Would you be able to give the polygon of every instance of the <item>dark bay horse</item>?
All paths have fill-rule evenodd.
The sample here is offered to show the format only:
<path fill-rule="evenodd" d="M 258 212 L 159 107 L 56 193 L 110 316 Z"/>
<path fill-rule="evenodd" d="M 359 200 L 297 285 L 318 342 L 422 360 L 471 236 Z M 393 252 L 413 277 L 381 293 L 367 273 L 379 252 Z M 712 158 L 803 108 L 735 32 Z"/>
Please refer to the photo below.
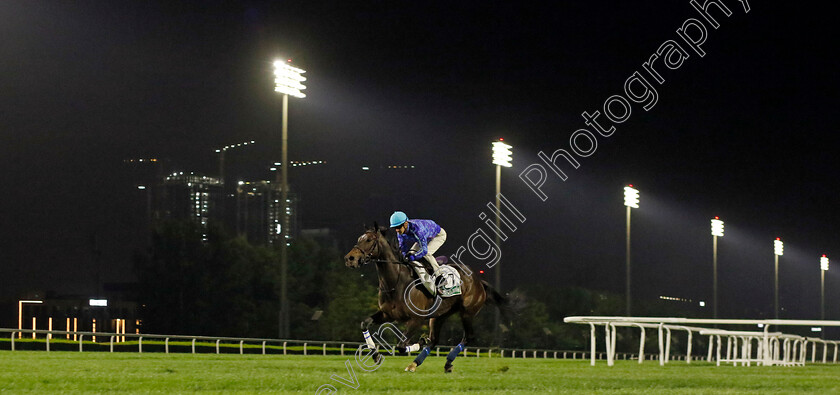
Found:
<path fill-rule="evenodd" d="M 468 268 L 460 264 L 451 265 L 459 272 L 462 282 L 461 288 L 462 294 L 446 298 L 432 297 L 425 288 L 413 276 L 414 271 L 403 258 L 397 247 L 396 237 L 388 234 L 387 228 L 381 229 L 375 225 L 358 238 L 357 244 L 344 256 L 346 266 L 354 269 L 371 262 L 376 262 L 379 285 L 378 304 L 380 309 L 362 322 L 362 328 L 367 330 L 371 324 L 380 324 L 394 321 L 407 324 L 406 339 L 399 346 L 402 351 L 425 322 L 429 320 L 429 339 L 415 360 L 405 370 L 413 373 L 440 340 L 441 329 L 447 318 L 456 313 L 460 316 L 464 331 L 461 342 L 450 351 L 444 368 L 445 372 L 451 372 L 454 359 L 474 339 L 473 328 L 473 319 L 483 307 L 488 296 L 499 308 L 504 302 L 504 298 L 486 282 L 481 280 Z"/>

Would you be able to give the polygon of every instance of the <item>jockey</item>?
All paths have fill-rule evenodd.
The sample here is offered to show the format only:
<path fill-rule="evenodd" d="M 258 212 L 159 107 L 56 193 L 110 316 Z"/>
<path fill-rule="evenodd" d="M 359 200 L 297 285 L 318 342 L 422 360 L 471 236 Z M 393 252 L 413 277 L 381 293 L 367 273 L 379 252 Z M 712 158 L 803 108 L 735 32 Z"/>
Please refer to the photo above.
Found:
<path fill-rule="evenodd" d="M 439 266 L 433 254 L 439 249 L 446 239 L 446 233 L 435 221 L 419 219 L 409 220 L 404 212 L 396 211 L 390 216 L 390 227 L 395 229 L 398 235 L 399 248 L 408 261 L 415 262 L 425 258 L 432 269 L 431 275 L 420 265 L 413 266 L 423 284 L 433 297 L 436 293 L 436 288 L 434 282 L 434 274 L 439 270 Z"/>

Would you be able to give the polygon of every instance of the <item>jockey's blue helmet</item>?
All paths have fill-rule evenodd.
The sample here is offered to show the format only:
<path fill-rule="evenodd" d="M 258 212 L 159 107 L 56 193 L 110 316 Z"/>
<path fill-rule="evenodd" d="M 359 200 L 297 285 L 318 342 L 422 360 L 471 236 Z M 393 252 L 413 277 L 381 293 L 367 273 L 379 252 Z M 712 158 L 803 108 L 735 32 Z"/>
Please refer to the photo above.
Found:
<path fill-rule="evenodd" d="M 408 219 L 407 215 L 404 212 L 400 211 L 395 211 L 390 217 L 390 227 L 395 228 L 393 227 L 398 227 L 404 224 Z"/>

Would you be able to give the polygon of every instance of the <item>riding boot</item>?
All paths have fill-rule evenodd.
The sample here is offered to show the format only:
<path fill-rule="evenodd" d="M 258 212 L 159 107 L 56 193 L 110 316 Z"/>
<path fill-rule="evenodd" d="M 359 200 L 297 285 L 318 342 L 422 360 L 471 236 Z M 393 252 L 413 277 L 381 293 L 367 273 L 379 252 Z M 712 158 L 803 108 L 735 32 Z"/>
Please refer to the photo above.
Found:
<path fill-rule="evenodd" d="M 424 286 L 429 292 L 432 296 L 436 296 L 436 288 L 434 282 L 434 277 L 428 274 L 425 268 L 416 266 L 414 268 L 420 280 Z"/>
<path fill-rule="evenodd" d="M 423 284 L 433 297 L 434 296 L 436 295 L 435 277 L 431 275 L 427 274 L 424 273 L 424 275 L 422 279 L 423 283 Z"/>
<path fill-rule="evenodd" d="M 439 271 L 439 265 L 437 261 L 431 254 L 428 254 L 424 257 L 429 264 L 432 270 L 433 275 Z"/>

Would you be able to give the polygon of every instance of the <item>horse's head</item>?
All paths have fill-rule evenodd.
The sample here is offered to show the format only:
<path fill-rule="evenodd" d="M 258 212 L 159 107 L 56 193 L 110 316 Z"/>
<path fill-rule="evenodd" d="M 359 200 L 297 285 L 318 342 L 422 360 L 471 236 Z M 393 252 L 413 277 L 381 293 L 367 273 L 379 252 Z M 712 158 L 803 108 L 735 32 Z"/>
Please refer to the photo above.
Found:
<path fill-rule="evenodd" d="M 375 224 L 373 228 L 368 228 L 358 239 L 356 244 L 344 257 L 346 266 L 352 268 L 358 268 L 363 264 L 367 264 L 373 259 L 377 259 L 381 257 L 382 253 L 382 249 L 380 245 L 380 237 L 384 236 Z"/>

